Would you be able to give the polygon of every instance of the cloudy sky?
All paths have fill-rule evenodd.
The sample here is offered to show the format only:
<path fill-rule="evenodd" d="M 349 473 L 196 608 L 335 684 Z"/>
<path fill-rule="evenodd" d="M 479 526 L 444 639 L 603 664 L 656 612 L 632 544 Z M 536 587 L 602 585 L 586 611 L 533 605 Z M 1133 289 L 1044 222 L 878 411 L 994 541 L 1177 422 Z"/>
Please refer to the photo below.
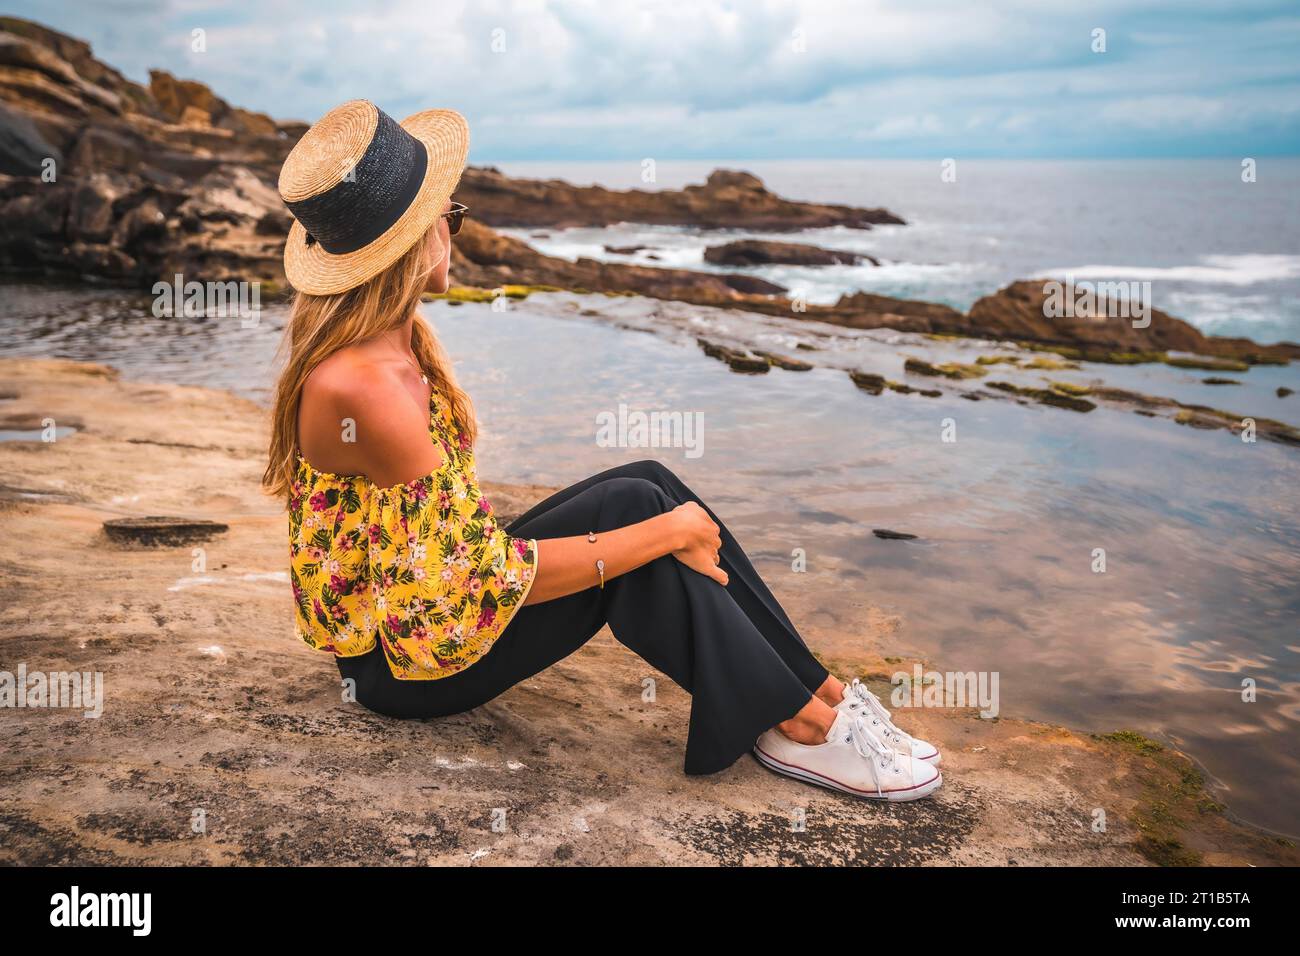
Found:
<path fill-rule="evenodd" d="M 151 66 L 203 81 L 229 102 L 285 118 L 314 119 L 332 105 L 354 97 L 367 97 L 398 118 L 425 107 L 456 107 L 471 121 L 474 162 L 531 159 L 906 157 L 1252 156 L 1300 153 L 1300 3 L 1280 0 L 1093 0 L 1089 2 L 930 0 L 678 0 L 573 0 L 382 0 L 378 2 L 157 0 L 0 0 L 3 12 L 26 16 L 90 41 L 99 57 L 142 82 Z M 204 31 L 206 52 L 191 49 L 195 29 Z"/>

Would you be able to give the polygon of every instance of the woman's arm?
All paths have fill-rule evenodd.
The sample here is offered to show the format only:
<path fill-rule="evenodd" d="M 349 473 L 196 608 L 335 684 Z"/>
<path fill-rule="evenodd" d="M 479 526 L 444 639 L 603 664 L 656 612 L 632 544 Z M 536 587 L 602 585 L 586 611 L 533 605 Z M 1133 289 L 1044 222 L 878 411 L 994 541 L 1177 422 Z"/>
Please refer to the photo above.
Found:
<path fill-rule="evenodd" d="M 600 585 L 595 562 L 603 559 L 606 582 L 670 553 L 694 570 L 726 585 L 729 577 L 713 560 L 721 546 L 720 531 L 704 509 L 690 501 L 670 511 L 622 528 L 599 533 L 597 544 L 590 543 L 585 535 L 537 540 L 537 572 L 524 604 L 538 604 Z M 441 466 L 442 452 L 428 439 L 426 415 L 397 381 L 376 375 L 352 386 L 338 413 L 355 418 L 357 425 L 353 451 L 361 470 L 374 484 L 386 486 L 412 480 Z"/>
<path fill-rule="evenodd" d="M 600 585 L 600 577 L 595 564 L 597 559 L 604 560 L 604 575 L 606 582 L 670 553 L 689 566 L 726 586 L 728 579 L 726 573 L 714 563 L 713 557 L 722 546 L 718 527 L 697 503 L 688 502 L 670 511 L 619 529 L 598 533 L 596 543 L 591 543 L 585 535 L 537 540 L 538 570 L 525 604 L 540 603 Z"/>

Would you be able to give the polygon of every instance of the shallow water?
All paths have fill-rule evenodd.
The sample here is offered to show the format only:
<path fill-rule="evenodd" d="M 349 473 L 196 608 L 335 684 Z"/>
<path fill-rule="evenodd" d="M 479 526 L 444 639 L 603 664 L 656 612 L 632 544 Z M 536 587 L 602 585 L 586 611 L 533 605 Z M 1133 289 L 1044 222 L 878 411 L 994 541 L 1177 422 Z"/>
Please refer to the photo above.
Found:
<path fill-rule="evenodd" d="M 31 442 L 52 440 L 57 441 L 76 433 L 76 429 L 65 426 L 55 428 L 52 433 L 42 429 L 12 430 L 6 429 L 0 429 L 0 442 Z"/>
<path fill-rule="evenodd" d="M 497 312 L 485 305 L 425 306 L 479 409 L 479 467 L 486 478 L 563 485 L 623 461 L 653 456 L 669 465 L 727 521 L 812 644 L 830 653 L 920 654 L 946 670 L 999 672 L 1001 714 L 1057 721 L 1100 732 L 1126 727 L 1175 742 L 1202 763 L 1235 814 L 1285 833 L 1300 833 L 1300 636 L 1300 450 L 1265 442 L 1247 444 L 1227 431 L 1199 431 L 1104 406 L 1088 414 L 1006 401 L 866 394 L 853 386 L 843 368 L 864 368 L 902 379 L 903 356 L 970 361 L 997 346 L 844 329 L 642 300 L 556 294 L 535 296 Z M 234 320 L 154 319 L 147 299 L 122 292 L 5 287 L 0 352 L 98 360 L 119 366 L 131 377 L 228 387 L 265 402 L 283 312 L 270 308 L 256 330 Z M 1237 376 L 1245 386 L 1206 387 L 1198 374 L 1161 366 L 1087 366 L 1075 372 L 1035 373 L 998 366 L 988 377 L 1026 383 L 1092 379 L 1297 423 L 1300 397 L 1275 398 L 1277 384 L 1300 390 L 1300 368 L 1257 368 Z M 595 417 L 620 405 L 704 415 L 703 454 L 691 458 L 684 448 L 600 447 Z M 700 351 L 695 335 L 754 342 L 818 363 L 813 371 L 740 376 Z M 916 541 L 879 540 L 873 527 L 919 534 Z M 1258 703 L 1241 702 L 1243 677 L 1258 684 Z M 807 552 L 807 572 L 790 568 L 795 548 Z M 1095 548 L 1106 549 L 1106 573 L 1092 571 Z M 956 442 L 941 441 L 944 418 L 955 424 Z M 946 387 L 978 390 L 978 381 Z M 799 340 L 822 350 L 797 351 Z"/>

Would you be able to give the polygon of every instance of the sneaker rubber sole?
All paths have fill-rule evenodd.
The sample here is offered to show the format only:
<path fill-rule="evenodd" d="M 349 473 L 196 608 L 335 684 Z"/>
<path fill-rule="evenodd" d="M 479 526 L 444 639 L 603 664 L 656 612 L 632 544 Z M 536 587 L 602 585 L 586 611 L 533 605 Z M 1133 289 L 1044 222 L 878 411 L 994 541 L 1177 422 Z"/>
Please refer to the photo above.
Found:
<path fill-rule="evenodd" d="M 879 791 L 858 789 L 811 770 L 787 763 L 769 755 L 756 745 L 753 749 L 753 754 L 758 761 L 772 771 L 815 785 L 835 790 L 863 799 L 881 799 L 893 802 L 905 802 L 925 798 L 942 785 L 942 774 L 936 771 L 936 776 L 932 779 L 908 788 Z"/>

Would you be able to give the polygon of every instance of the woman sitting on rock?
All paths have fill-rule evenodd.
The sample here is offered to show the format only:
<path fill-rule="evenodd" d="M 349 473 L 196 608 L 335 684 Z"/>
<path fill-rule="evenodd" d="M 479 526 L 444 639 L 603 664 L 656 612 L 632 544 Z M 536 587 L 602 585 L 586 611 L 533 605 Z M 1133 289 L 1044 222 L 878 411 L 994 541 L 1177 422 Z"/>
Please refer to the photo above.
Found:
<path fill-rule="evenodd" d="M 427 110 L 397 123 L 368 101 L 351 101 L 331 111 L 299 140 L 282 167 L 279 190 L 295 220 L 286 244 L 285 273 L 297 292 L 286 337 L 287 363 L 277 386 L 266 488 L 288 498 L 292 587 L 298 633 L 311 647 L 332 653 L 362 706 L 391 717 L 435 718 L 475 708 L 577 650 L 607 623 L 620 641 L 693 695 L 685 761 L 688 775 L 726 770 L 746 750 L 777 772 L 862 797 L 907 800 L 928 795 L 940 785 L 937 750 L 897 729 L 879 700 L 857 681 L 846 687 L 815 659 L 732 535 L 710 509 L 666 467 L 652 460 L 611 468 L 556 493 L 504 528 L 479 488 L 474 459 L 475 420 L 468 397 L 455 383 L 451 364 L 418 310 L 422 293 L 447 291 L 451 242 L 468 210 L 449 201 L 467 161 L 468 128 L 454 110 Z"/>

